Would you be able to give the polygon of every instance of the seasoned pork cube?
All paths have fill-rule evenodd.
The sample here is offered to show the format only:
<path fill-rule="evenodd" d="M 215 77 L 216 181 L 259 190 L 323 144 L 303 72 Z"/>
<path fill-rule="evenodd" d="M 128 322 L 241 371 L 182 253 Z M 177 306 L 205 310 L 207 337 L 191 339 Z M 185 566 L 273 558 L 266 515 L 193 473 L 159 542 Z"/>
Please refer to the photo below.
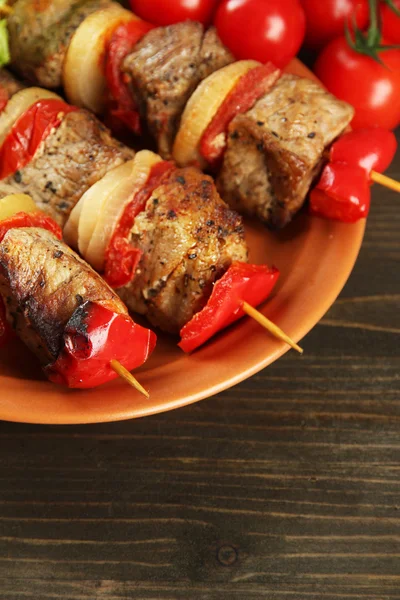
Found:
<path fill-rule="evenodd" d="M 118 297 L 92 268 L 62 242 L 47 230 L 39 228 L 15 228 L 9 230 L 0 243 L 0 295 L 6 308 L 7 319 L 27 346 L 36 354 L 43 365 L 53 362 L 57 357 L 63 345 L 63 334 L 65 326 L 78 307 L 87 301 L 97 302 L 118 313 L 127 313 L 126 308 Z"/>
<path fill-rule="evenodd" d="M 4 183 L 12 185 L 16 191 L 29 194 L 41 210 L 47 213 L 63 227 L 72 209 L 84 193 L 88 189 L 110 170 L 134 157 L 134 151 L 112 138 L 105 126 L 86 110 L 78 110 L 65 115 L 59 127 L 53 130 L 39 146 L 33 158 L 27 165 L 5 179 Z"/>
<path fill-rule="evenodd" d="M 244 237 L 244 230 L 241 218 L 222 201 L 217 192 L 212 179 L 196 169 L 190 167 L 173 171 L 152 194 L 144 210 L 136 218 L 131 232 L 130 243 L 143 252 L 134 281 L 117 292 L 131 309 L 147 316 L 150 322 L 166 331 L 177 333 L 205 304 L 211 292 L 213 284 L 235 260 L 247 261 L 247 249 Z"/>
<path fill-rule="evenodd" d="M 340 135 L 352 119 L 354 111 L 350 105 L 337 99 L 311 80 L 291 75 L 284 75 L 270 92 L 257 102 L 251 110 L 236 117 L 230 124 L 227 148 L 217 184 L 218 189 L 225 201 L 240 212 L 256 216 L 272 228 L 280 228 L 286 225 L 303 204 L 310 187 L 322 167 L 325 149 Z"/>
<path fill-rule="evenodd" d="M 164 158 L 170 158 L 172 144 L 182 112 L 188 99 L 200 81 L 215 71 L 232 62 L 234 58 L 222 44 L 214 28 L 204 32 L 202 24 L 196 22 L 186 21 L 169 26 L 157 28 L 146 34 L 125 59 L 123 68 L 130 80 L 130 87 L 140 109 L 141 115 L 148 125 L 150 132 L 156 140 L 158 151 Z"/>

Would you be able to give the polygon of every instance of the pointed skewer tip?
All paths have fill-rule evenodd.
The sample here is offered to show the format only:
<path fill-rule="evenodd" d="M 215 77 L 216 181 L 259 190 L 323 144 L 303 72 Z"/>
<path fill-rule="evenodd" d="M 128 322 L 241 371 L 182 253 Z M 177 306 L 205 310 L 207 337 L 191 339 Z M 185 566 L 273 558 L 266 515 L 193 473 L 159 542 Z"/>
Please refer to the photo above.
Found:
<path fill-rule="evenodd" d="M 118 360 L 112 359 L 110 362 L 110 367 L 123 379 L 130 385 L 145 396 L 147 398 L 149 398 L 149 393 L 145 389 L 137 380 Z"/>
<path fill-rule="evenodd" d="M 375 171 L 371 171 L 370 178 L 371 176 L 372 181 L 379 184 L 392 190 L 400 193 L 400 182 L 393 179 Z"/>
<path fill-rule="evenodd" d="M 256 321 L 268 331 L 275 337 L 283 341 L 289 345 L 294 349 L 301 354 L 303 354 L 303 349 L 296 343 L 276 325 L 266 317 L 253 307 L 244 301 L 242 305 L 242 308 L 245 313 Z"/>

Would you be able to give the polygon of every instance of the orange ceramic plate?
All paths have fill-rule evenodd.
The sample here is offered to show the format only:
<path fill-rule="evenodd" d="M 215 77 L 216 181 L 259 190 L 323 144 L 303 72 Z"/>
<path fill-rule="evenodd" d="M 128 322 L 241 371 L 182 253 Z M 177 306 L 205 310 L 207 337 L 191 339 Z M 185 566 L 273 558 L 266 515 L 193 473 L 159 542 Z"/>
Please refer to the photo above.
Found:
<path fill-rule="evenodd" d="M 17 341 L 0 353 L 0 419 L 21 422 L 57 424 L 91 423 L 126 419 L 143 416 L 177 408 L 213 395 L 242 381 L 273 362 L 289 349 L 286 345 L 276 340 L 249 318 L 243 318 L 192 355 L 187 357 L 170 337 L 159 336 L 159 342 L 151 359 L 134 374 L 151 394 L 148 400 L 120 380 L 115 381 L 93 390 L 71 391 L 63 389 L 45 381 L 33 356 Z M 247 239 L 250 246 L 250 262 L 275 264 L 281 271 L 280 279 L 273 297 L 261 307 L 261 311 L 298 342 L 320 319 L 332 304 L 344 285 L 353 267 L 362 241 L 365 225 L 364 220 L 352 225 L 322 220 L 303 213 L 283 232 L 272 234 L 254 222 L 247 223 Z M 303 76 L 312 76 L 300 62 L 294 61 L 290 66 L 290 71 Z"/>

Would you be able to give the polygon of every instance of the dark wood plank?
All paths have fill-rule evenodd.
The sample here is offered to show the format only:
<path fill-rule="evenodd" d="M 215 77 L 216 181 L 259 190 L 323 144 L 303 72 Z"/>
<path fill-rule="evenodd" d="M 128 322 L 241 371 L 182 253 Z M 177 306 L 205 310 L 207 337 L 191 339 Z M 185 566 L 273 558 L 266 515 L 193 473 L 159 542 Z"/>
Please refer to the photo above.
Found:
<path fill-rule="evenodd" d="M 292 352 L 255 377 L 218 396 L 177 411 L 130 422 L 81 427 L 50 427 L 0 423 L 0 600 L 44 599 L 218 600 L 222 599 L 317 600 L 391 600 L 400 598 L 400 354 L 399 199 L 394 193 L 374 188 L 374 204 L 359 261 L 338 302 L 303 342 L 307 353 L 300 358 Z M 400 156 L 390 172 L 400 180 Z"/>

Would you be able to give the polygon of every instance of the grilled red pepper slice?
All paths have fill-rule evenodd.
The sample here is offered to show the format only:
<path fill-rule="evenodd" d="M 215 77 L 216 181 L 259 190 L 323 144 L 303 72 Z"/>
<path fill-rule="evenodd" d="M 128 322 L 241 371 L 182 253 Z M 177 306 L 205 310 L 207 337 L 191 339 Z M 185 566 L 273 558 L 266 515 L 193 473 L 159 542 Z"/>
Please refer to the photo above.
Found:
<path fill-rule="evenodd" d="M 151 170 L 146 184 L 135 196 L 131 202 L 127 205 L 121 218 L 113 234 L 105 254 L 105 263 L 104 278 L 111 287 L 118 288 L 127 284 L 134 278 L 135 272 L 141 256 L 141 252 L 138 249 L 131 246 L 128 239 L 136 216 L 142 211 L 148 199 L 152 193 L 159 185 L 165 174 L 175 167 L 172 162 L 162 161 L 153 166 Z"/>
<path fill-rule="evenodd" d="M 224 153 L 226 145 L 226 135 L 230 123 L 235 116 L 249 110 L 259 98 L 266 94 L 273 86 L 281 75 L 281 71 L 271 63 L 266 64 L 252 69 L 242 76 L 234 87 L 224 100 L 212 120 L 203 134 L 200 144 L 200 151 L 202 155 L 213 167 L 217 167 Z"/>
<path fill-rule="evenodd" d="M 112 359 L 118 360 L 126 369 L 131 370 L 143 364 L 154 349 L 156 341 L 156 335 L 151 331 L 135 323 L 128 315 L 117 313 L 99 304 L 87 301 L 76 309 L 64 329 L 64 346 L 55 362 L 47 366 L 44 370 L 49 380 L 55 383 L 66 385 L 70 388 L 91 388 L 112 380 L 119 376 L 113 370 L 109 364 Z"/>
<path fill-rule="evenodd" d="M 138 19 L 120 25 L 114 32 L 107 46 L 106 50 L 105 73 L 110 99 L 108 112 L 111 119 L 111 126 L 115 119 L 125 125 L 136 134 L 140 134 L 140 120 L 137 106 L 128 87 L 126 77 L 122 70 L 122 62 L 140 39 L 155 26 Z"/>
<path fill-rule="evenodd" d="M 356 166 L 351 166 L 345 163 L 337 162 L 326 164 L 320 180 L 314 189 L 310 192 L 310 210 L 312 214 L 322 217 L 334 220 L 351 223 L 363 218 L 367 217 L 370 205 L 370 190 L 368 176 L 363 168 Z"/>
<path fill-rule="evenodd" d="M 4 220 L 0 221 L 0 242 L 2 241 L 8 230 L 16 228 L 31 227 L 37 227 L 45 229 L 54 234 L 58 239 L 62 240 L 62 231 L 58 224 L 49 216 L 40 211 L 27 213 L 25 212 L 19 212 Z"/>
<path fill-rule="evenodd" d="M 379 172 L 384 172 L 388 167 L 392 161 L 396 152 L 397 144 L 396 138 L 393 132 L 380 127 L 374 128 L 360 129 L 344 134 L 332 145 L 330 153 L 330 160 L 333 162 L 343 162 L 349 165 L 363 168 L 369 177 L 372 170 Z"/>
<path fill-rule="evenodd" d="M 77 109 L 76 107 L 69 105 L 58 99 L 42 99 L 34 104 L 17 119 L 3 143 L 0 149 L 0 179 L 4 178 L 20 169 L 30 162 L 34 155 L 40 143 L 48 136 L 52 129 L 59 126 L 64 115 Z"/>
<path fill-rule="evenodd" d="M 279 272 L 275 267 L 271 268 L 265 265 L 253 265 L 241 262 L 234 262 L 222 277 L 215 284 L 211 295 L 205 307 L 192 318 L 180 331 L 181 340 L 178 345 L 186 352 L 190 352 L 197 348 L 218 332 L 240 318 L 245 314 L 241 307 L 244 300 L 253 306 L 257 306 L 269 296 L 279 276 Z"/>

